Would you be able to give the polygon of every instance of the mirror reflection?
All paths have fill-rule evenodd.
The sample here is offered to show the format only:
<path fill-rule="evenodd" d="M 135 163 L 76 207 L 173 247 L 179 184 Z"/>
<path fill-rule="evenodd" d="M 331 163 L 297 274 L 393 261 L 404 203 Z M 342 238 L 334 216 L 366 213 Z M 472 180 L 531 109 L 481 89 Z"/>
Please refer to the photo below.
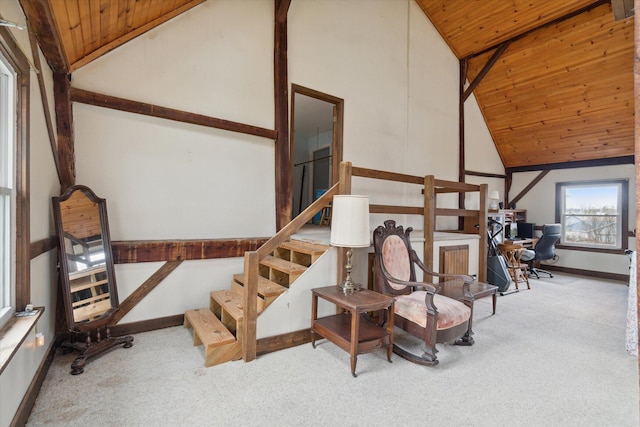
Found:
<path fill-rule="evenodd" d="M 70 332 L 70 341 L 62 343 L 63 349 L 71 351 L 76 350 L 82 353 L 71 363 L 71 374 L 77 375 L 83 372 L 88 359 L 98 355 L 118 345 L 128 348 L 133 345 L 133 336 L 112 337 L 110 329 L 119 306 L 108 225 L 106 202 L 86 186 L 77 185 L 71 187 L 59 197 L 52 197 L 53 208 L 59 240 L 60 269 L 62 292 L 68 328 Z"/>
<path fill-rule="evenodd" d="M 84 322 L 95 319 L 106 312 L 111 306 L 111 298 L 109 290 L 109 281 L 106 267 L 105 250 L 99 207 L 97 202 L 90 199 L 84 192 L 75 191 L 67 200 L 60 202 L 61 218 L 64 241 L 65 255 L 67 266 L 74 322 Z"/>

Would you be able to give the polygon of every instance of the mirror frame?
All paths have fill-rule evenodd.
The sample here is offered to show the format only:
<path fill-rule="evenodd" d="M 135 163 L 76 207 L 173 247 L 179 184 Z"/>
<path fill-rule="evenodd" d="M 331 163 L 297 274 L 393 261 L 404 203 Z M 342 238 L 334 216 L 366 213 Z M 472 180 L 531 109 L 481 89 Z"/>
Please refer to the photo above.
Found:
<path fill-rule="evenodd" d="M 97 196 L 89 187 L 82 185 L 76 185 L 69 187 L 60 197 L 52 197 L 53 209 L 55 224 L 58 236 L 58 255 L 61 281 L 67 324 L 70 331 L 76 330 L 86 332 L 102 327 L 110 323 L 119 308 L 119 304 L 115 274 L 107 213 L 106 200 Z M 62 222 L 61 204 L 70 199 L 75 192 L 81 192 L 92 202 L 96 204 L 98 209 L 100 222 L 100 229 L 102 236 L 102 244 L 104 248 L 105 262 L 105 267 L 110 295 L 111 307 L 104 313 L 92 320 L 76 322 L 74 316 L 71 293 L 71 287 L 68 264 L 65 254 L 65 235 Z"/>

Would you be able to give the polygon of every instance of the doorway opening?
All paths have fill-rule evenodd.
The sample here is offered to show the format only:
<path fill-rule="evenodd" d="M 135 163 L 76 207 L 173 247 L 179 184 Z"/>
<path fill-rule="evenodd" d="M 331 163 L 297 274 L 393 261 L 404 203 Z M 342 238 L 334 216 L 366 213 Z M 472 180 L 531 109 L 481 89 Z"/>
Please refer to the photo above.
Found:
<path fill-rule="evenodd" d="M 296 217 L 338 180 L 339 165 L 342 160 L 343 101 L 339 98 L 297 85 L 292 85 L 291 150 L 292 194 L 292 218 Z M 312 222 L 318 224 L 320 220 L 320 212 L 314 216 Z"/>

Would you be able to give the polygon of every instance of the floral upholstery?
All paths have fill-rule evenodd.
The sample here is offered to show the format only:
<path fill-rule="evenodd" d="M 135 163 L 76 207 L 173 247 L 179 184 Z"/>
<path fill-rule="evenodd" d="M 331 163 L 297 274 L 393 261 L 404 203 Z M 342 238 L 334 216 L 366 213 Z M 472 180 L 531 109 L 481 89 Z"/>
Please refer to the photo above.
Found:
<path fill-rule="evenodd" d="M 390 236 L 384 240 L 382 248 L 382 256 L 384 265 L 391 276 L 400 280 L 405 281 L 410 280 L 410 262 L 409 253 L 406 245 L 399 236 Z M 402 289 L 404 286 L 399 285 L 389 281 L 390 286 L 398 290 Z"/>
<path fill-rule="evenodd" d="M 435 293 L 434 298 L 434 304 L 437 308 L 438 312 L 437 330 L 447 329 L 465 322 L 469 320 L 471 313 L 471 309 L 461 302 Z M 423 327 L 426 327 L 426 308 L 425 301 L 426 291 L 416 291 L 408 295 L 400 296 L 396 297 L 395 309 L 395 313 Z"/>

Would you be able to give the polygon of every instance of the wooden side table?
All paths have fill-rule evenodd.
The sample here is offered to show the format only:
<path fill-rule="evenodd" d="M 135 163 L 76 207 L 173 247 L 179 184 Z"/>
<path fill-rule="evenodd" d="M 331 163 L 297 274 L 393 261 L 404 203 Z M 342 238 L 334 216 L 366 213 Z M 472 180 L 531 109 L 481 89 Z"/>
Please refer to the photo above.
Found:
<path fill-rule="evenodd" d="M 351 372 L 353 376 L 357 376 L 355 372 L 358 354 L 366 353 L 382 347 L 387 347 L 387 358 L 390 363 L 393 346 L 394 317 L 393 315 L 395 298 L 365 289 L 358 290 L 348 294 L 344 293 L 342 289 L 336 286 L 312 289 L 312 304 L 311 337 L 313 347 L 315 348 L 316 334 L 325 338 L 351 354 Z M 319 297 L 334 304 L 345 311 L 334 315 L 317 319 L 317 309 Z M 362 313 L 386 309 L 387 314 L 386 329 L 362 317 Z"/>

